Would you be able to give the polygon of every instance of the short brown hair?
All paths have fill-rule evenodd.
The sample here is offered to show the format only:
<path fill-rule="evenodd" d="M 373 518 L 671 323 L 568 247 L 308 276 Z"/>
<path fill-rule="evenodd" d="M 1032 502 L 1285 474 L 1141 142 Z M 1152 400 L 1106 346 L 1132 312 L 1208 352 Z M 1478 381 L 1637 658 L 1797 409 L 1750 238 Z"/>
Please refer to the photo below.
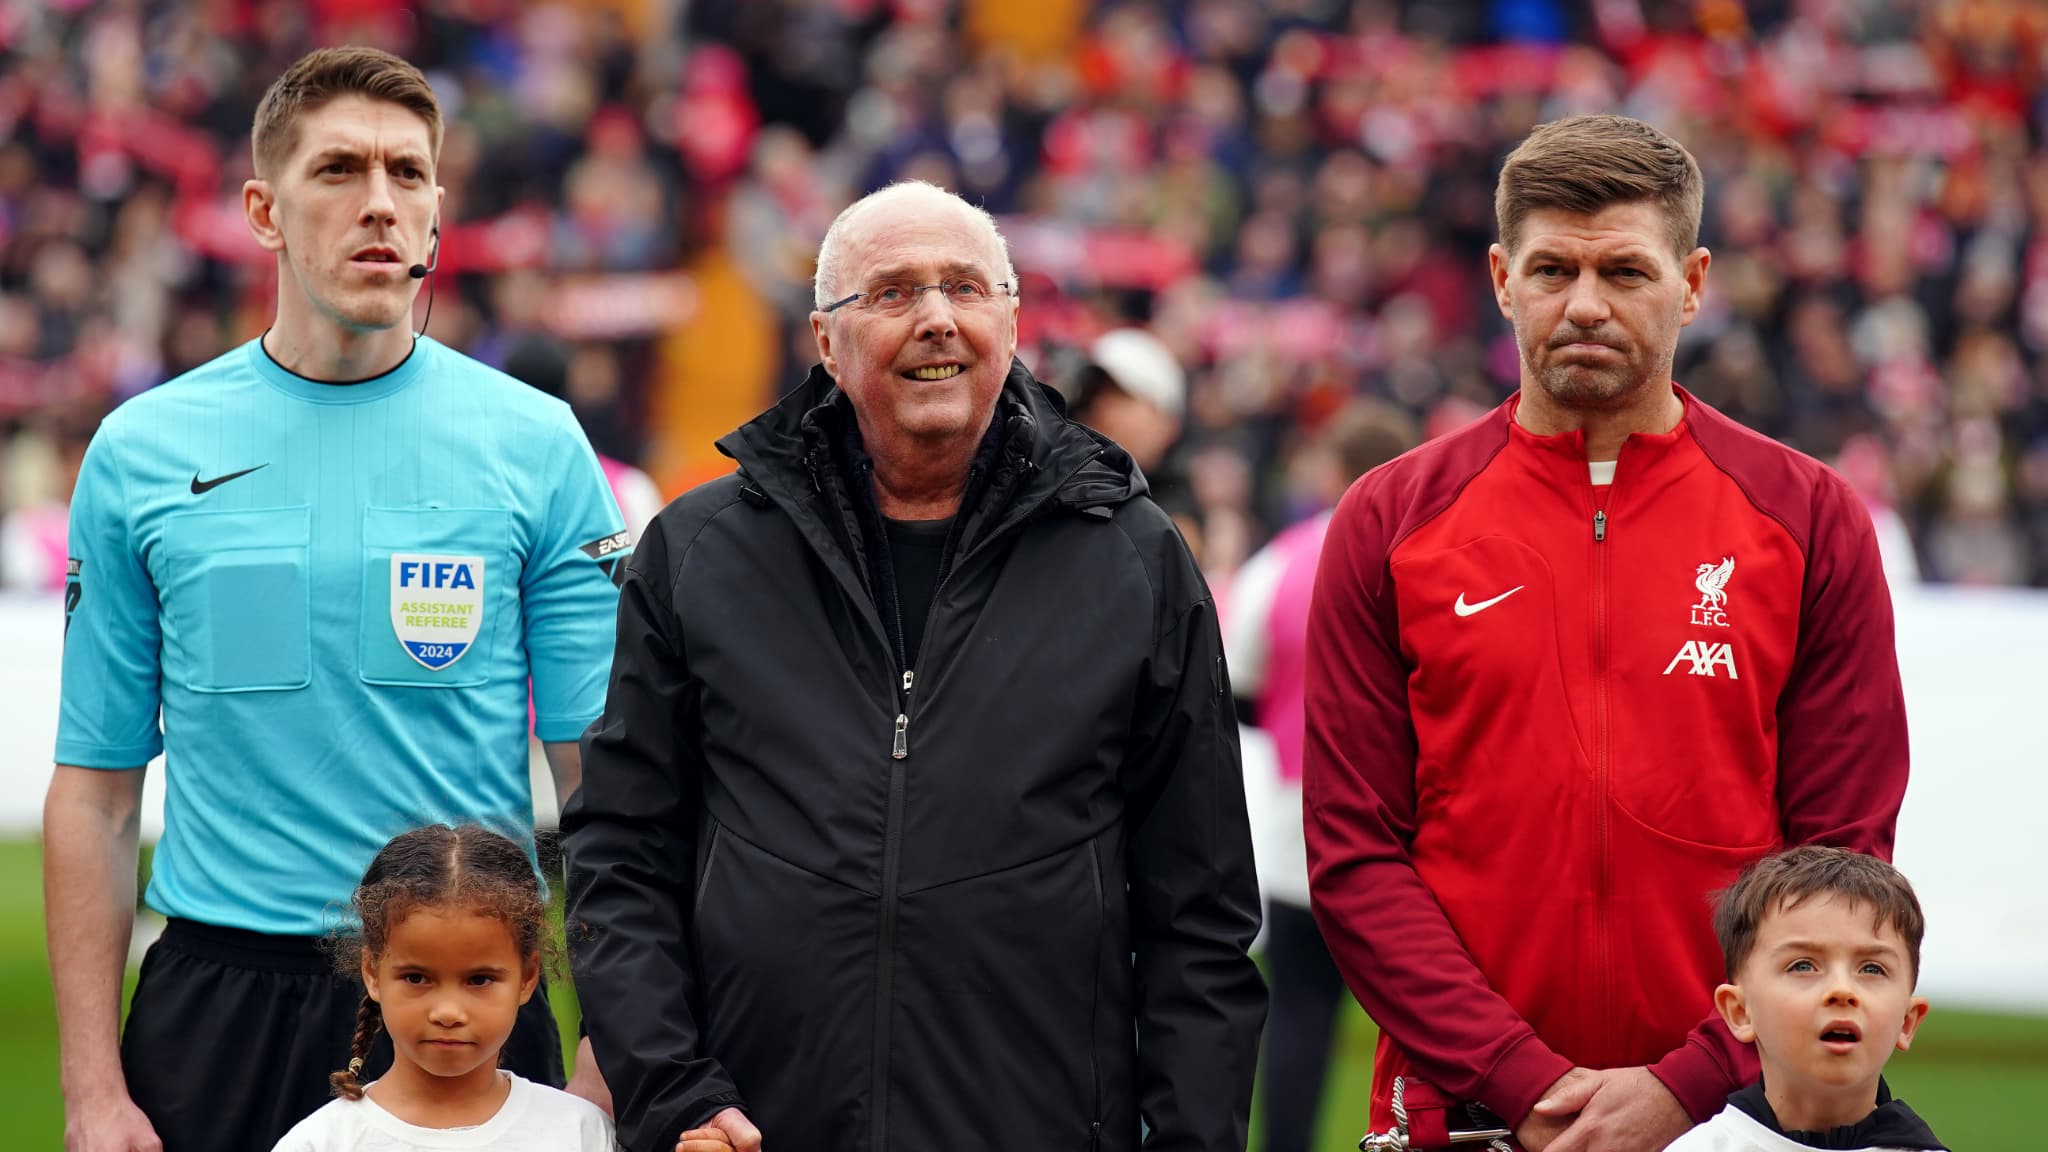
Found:
<path fill-rule="evenodd" d="M 1371 397 L 1361 397 L 1352 400 L 1336 412 L 1320 432 L 1320 439 L 1334 455 L 1348 482 L 1413 448 L 1420 442 L 1420 435 L 1415 419 L 1404 410 L 1388 402 Z"/>
<path fill-rule="evenodd" d="M 1501 245 L 1510 253 L 1515 252 L 1523 219 L 1531 210 L 1554 209 L 1589 215 L 1616 204 L 1655 202 L 1663 211 L 1674 253 L 1682 260 L 1696 247 L 1704 193 L 1704 179 L 1692 155 L 1669 136 L 1644 121 L 1611 114 L 1590 114 L 1564 118 L 1539 126 L 1507 157 L 1497 185 L 1495 205 Z"/>
<path fill-rule="evenodd" d="M 1876 923 L 1894 928 L 1905 941 L 1912 980 L 1916 981 L 1925 919 L 1911 884 L 1895 867 L 1873 856 L 1840 848 L 1805 845 L 1755 861 L 1720 897 L 1714 923 L 1724 959 L 1728 979 L 1732 980 L 1755 947 L 1761 924 L 1769 915 L 1794 908 L 1812 896 L 1831 895 L 1871 910 Z"/>
<path fill-rule="evenodd" d="M 396 104 L 418 115 L 428 125 L 433 156 L 437 158 L 443 135 L 443 123 L 437 99 L 422 73 L 407 61 L 383 50 L 360 45 L 316 50 L 299 59 L 269 87 L 258 105 L 252 130 L 252 147 L 257 175 L 267 178 L 274 173 L 298 145 L 298 119 L 342 96 L 353 95 Z"/>

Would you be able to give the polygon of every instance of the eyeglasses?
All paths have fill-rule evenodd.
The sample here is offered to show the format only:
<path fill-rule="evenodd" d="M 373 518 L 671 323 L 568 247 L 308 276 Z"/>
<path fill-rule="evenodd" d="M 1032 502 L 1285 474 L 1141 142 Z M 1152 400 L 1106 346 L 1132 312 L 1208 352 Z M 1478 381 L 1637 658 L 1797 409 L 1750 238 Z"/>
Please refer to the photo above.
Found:
<path fill-rule="evenodd" d="M 899 282 L 883 282 L 827 305 L 821 311 L 828 314 L 851 304 L 871 314 L 894 317 L 910 314 L 926 291 L 937 289 L 951 305 L 965 309 L 982 309 L 993 305 L 1004 296 L 1014 295 L 1014 285 L 1003 281 L 990 285 L 974 278 L 956 278 L 925 286 Z"/>

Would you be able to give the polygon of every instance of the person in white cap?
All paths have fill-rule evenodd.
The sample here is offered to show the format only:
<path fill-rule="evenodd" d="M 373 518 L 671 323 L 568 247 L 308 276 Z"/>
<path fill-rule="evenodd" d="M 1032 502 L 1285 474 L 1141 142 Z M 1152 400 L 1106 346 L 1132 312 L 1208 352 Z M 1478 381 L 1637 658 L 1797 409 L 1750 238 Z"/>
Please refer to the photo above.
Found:
<path fill-rule="evenodd" d="M 1185 372 L 1172 352 L 1155 336 L 1140 328 L 1119 328 L 1100 336 L 1089 348 L 1090 371 L 1084 371 L 1073 404 L 1073 418 L 1105 434 L 1126 450 L 1148 477 L 1156 471 L 1180 435 L 1185 407 Z"/>

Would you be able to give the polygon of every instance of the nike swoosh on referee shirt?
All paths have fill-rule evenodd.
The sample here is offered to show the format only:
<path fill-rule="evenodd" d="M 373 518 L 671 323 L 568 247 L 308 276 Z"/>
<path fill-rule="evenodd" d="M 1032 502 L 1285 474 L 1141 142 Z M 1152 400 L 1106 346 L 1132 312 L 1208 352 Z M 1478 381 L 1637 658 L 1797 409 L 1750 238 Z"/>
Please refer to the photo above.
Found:
<path fill-rule="evenodd" d="M 1517 586 L 1489 599 L 1475 603 L 1468 603 L 1461 592 L 1454 605 L 1454 613 L 1460 617 L 1469 617 L 1507 598 L 1526 586 Z"/>
<path fill-rule="evenodd" d="M 203 494 L 221 485 L 259 470 L 267 466 L 268 462 L 254 467 L 230 473 L 208 480 L 202 481 L 196 471 L 191 482 L 191 492 L 195 495 Z"/>

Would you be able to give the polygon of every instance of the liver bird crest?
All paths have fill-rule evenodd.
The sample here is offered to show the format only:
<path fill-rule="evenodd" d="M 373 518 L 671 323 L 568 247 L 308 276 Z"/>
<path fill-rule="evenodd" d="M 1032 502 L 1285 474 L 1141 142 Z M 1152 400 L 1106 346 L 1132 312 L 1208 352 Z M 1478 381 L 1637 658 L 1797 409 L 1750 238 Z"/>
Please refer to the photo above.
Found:
<path fill-rule="evenodd" d="M 1725 606 L 1727 599 L 1725 588 L 1732 574 L 1735 562 L 1731 556 L 1726 556 L 1718 564 L 1704 563 L 1698 565 L 1695 583 L 1703 598 L 1698 607 L 1719 610 Z"/>

